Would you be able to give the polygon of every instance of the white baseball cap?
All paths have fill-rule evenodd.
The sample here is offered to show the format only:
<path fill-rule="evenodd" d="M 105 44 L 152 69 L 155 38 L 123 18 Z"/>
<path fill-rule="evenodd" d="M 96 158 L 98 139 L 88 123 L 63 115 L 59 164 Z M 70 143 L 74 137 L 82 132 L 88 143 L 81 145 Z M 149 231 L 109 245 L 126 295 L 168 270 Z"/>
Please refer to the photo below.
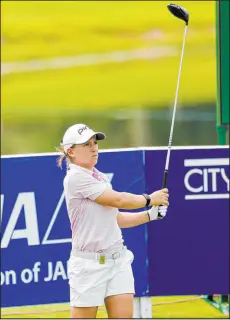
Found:
<path fill-rule="evenodd" d="M 64 148 L 65 152 L 73 145 L 76 144 L 80 145 L 85 143 L 89 140 L 94 136 L 96 136 L 96 140 L 102 140 L 106 138 L 105 134 L 101 132 L 95 132 L 85 124 L 75 124 L 67 129 L 63 137 L 63 139 L 60 145 Z"/>

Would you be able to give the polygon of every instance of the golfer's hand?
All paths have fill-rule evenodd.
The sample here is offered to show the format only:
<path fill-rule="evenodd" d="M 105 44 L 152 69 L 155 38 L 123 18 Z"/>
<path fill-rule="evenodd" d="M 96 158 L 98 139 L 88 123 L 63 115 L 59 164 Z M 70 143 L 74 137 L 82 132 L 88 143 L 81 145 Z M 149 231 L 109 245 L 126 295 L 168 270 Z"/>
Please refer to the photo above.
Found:
<path fill-rule="evenodd" d="M 152 193 L 151 195 L 150 193 L 151 203 L 150 201 L 150 206 L 157 206 L 161 205 L 166 206 L 164 205 L 168 206 L 169 204 L 168 199 L 169 195 L 168 193 L 168 189 L 165 188 Z"/>
<path fill-rule="evenodd" d="M 158 215 L 157 219 L 162 219 L 166 216 L 167 212 L 168 206 L 164 205 L 166 206 L 161 205 L 163 206 L 159 206 L 158 209 Z"/>
<path fill-rule="evenodd" d="M 148 211 L 149 220 L 151 221 L 156 220 L 163 219 L 166 215 L 168 207 L 168 206 L 164 205 L 166 206 L 154 206 L 149 210 Z"/>

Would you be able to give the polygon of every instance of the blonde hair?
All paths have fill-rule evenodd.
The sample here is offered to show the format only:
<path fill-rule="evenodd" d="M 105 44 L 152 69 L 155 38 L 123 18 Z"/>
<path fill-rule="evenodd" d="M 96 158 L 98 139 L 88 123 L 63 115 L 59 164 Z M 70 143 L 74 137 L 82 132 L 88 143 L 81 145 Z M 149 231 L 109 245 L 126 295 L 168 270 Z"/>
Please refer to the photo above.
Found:
<path fill-rule="evenodd" d="M 58 167 L 62 169 L 64 159 L 66 162 L 67 167 L 68 165 L 68 161 L 69 163 L 68 158 L 69 158 L 67 154 L 65 152 L 63 147 L 59 146 L 60 147 L 56 147 L 56 151 L 62 153 L 58 158 L 56 162 Z"/>
<path fill-rule="evenodd" d="M 63 154 L 61 155 L 60 155 L 56 162 L 57 162 L 57 166 L 62 169 L 63 161 L 65 160 L 67 168 L 68 168 L 69 164 L 72 163 L 71 159 L 65 151 L 63 147 L 59 146 L 60 147 L 56 147 L 56 151 L 60 152 L 61 153 Z M 77 145 L 73 144 L 70 148 L 73 148 Z"/>

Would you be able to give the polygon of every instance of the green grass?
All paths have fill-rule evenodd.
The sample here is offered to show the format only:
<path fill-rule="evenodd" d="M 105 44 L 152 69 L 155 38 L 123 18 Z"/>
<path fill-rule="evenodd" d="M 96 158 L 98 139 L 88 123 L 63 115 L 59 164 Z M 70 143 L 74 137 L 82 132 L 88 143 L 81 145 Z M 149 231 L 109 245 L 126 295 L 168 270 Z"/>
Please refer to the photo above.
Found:
<path fill-rule="evenodd" d="M 29 116 L 36 109 L 38 115 L 42 110 L 45 111 L 51 110 L 55 113 L 66 111 L 70 109 L 78 111 L 85 109 L 90 110 L 123 107 L 135 108 L 135 107 L 156 105 L 159 106 L 171 105 L 174 98 L 178 68 L 178 57 L 173 58 L 166 58 L 151 62 L 129 62 L 124 65 L 108 64 L 110 65 L 65 69 L 67 70 L 58 70 L 42 71 L 35 73 L 10 75 L 8 79 L 3 78 L 2 85 L 2 117 L 12 117 L 11 110 L 15 114 L 22 114 Z M 194 51 L 192 56 L 187 56 L 185 61 L 180 90 L 180 103 L 184 105 L 191 103 L 211 101 L 215 100 L 215 71 L 213 68 L 213 59 L 201 58 L 199 51 Z M 69 79 L 65 83 L 63 79 Z M 192 62 L 197 59 L 195 64 Z"/>
<path fill-rule="evenodd" d="M 171 16 L 166 7 L 169 1 L 123 1 L 119 2 L 111 1 L 17 1 L 4 1 L 1 5 L 2 14 L 1 29 L 4 44 L 2 50 L 2 61 L 8 61 L 25 60 L 44 57 L 52 57 L 85 53 L 90 52 L 103 52 L 131 48 L 143 45 L 164 43 L 168 44 L 180 43 L 182 25 L 179 21 Z M 195 34 L 199 44 L 212 42 L 212 36 L 208 36 L 210 28 L 214 28 L 215 10 L 215 3 L 211 1 L 177 1 L 177 3 L 186 7 L 190 11 L 191 28 Z M 153 29 L 161 30 L 164 38 L 148 40 L 141 37 L 143 33 Z M 194 35 L 188 41 L 193 42 Z"/>
<path fill-rule="evenodd" d="M 172 304 L 174 303 L 153 306 L 153 318 L 229 318 L 225 316 L 216 309 L 211 306 L 203 300 L 195 300 L 193 301 L 178 303 Z M 30 306 L 26 307 L 4 308 L 2 310 L 1 318 L 13 318 L 17 317 L 24 318 L 69 318 L 69 304 L 57 304 L 55 305 L 50 305 Z M 153 305 L 160 302 L 172 302 L 178 300 L 185 299 L 194 298 L 194 296 L 182 297 L 174 296 L 176 297 L 156 297 L 152 298 Z M 107 318 L 107 314 L 104 306 L 99 307 L 97 318 Z M 19 315 L 9 314 L 12 313 L 16 313 L 18 312 L 23 313 Z M 33 312 L 42 312 L 39 314 L 33 314 Z M 56 312 L 49 312 L 52 310 Z"/>
<path fill-rule="evenodd" d="M 4 1 L 2 5 L 2 62 L 13 61 L 23 61 L 51 57 L 73 56 L 80 54 L 104 52 L 160 46 L 170 46 L 179 50 L 176 57 L 164 57 L 150 61 L 132 61 L 121 63 L 108 63 L 100 65 L 76 67 L 27 73 L 10 74 L 2 77 L 2 91 L 1 100 L 3 121 L 13 121 L 28 118 L 35 115 L 60 116 L 69 110 L 75 111 L 108 110 L 112 108 L 131 108 L 151 106 L 167 106 L 172 104 L 174 98 L 183 34 L 183 25 L 181 21 L 172 17 L 166 7 L 168 2 L 164 1 L 63 1 Z M 179 100 L 181 105 L 185 105 L 198 102 L 215 101 L 216 91 L 215 36 L 215 5 L 213 1 L 177 1 L 189 10 L 191 18 L 187 39 Z M 144 37 L 145 33 L 153 30 L 159 32 L 160 37 Z"/>

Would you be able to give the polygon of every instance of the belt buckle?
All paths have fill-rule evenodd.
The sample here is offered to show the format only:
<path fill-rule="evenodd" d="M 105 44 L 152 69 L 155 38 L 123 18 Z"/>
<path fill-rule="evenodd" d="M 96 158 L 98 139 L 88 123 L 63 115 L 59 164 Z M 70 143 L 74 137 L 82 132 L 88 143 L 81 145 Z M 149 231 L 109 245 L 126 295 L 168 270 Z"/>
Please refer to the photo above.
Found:
<path fill-rule="evenodd" d="M 105 264 L 105 255 L 100 255 L 99 262 L 101 264 Z"/>
<path fill-rule="evenodd" d="M 114 260 L 119 258 L 120 257 L 120 253 L 117 251 L 112 254 L 112 259 L 114 259 Z"/>

